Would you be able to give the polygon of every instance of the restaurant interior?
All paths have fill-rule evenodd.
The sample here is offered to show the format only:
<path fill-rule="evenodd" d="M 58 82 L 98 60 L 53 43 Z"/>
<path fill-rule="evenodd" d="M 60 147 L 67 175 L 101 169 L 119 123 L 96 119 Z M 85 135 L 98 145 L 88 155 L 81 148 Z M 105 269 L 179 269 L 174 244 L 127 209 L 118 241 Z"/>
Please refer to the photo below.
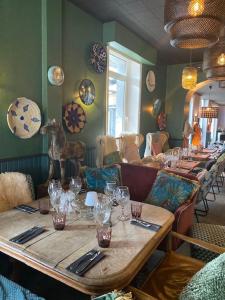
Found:
<path fill-rule="evenodd" d="M 0 148 L 0 300 L 133 300 L 225 300 L 225 187 L 224 183 L 225 161 L 225 0 L 0 0 L 0 140 L 2 144 Z"/>

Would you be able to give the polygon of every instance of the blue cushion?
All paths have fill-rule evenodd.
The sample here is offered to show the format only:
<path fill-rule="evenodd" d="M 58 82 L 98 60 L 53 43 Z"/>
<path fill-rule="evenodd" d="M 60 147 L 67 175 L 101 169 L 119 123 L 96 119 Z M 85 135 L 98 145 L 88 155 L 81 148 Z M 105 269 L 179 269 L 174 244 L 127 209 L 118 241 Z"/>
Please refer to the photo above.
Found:
<path fill-rule="evenodd" d="M 36 296 L 36 295 L 31 293 L 30 291 L 11 281 L 0 275 L 0 299 L 3 300 L 44 300 L 44 298 Z"/>
<path fill-rule="evenodd" d="M 104 157 L 103 161 L 104 165 L 110 165 L 118 163 L 121 163 L 122 161 L 122 159 L 121 159 L 119 151 L 114 151 L 116 152 L 113 152 L 105 156 Z"/>
<path fill-rule="evenodd" d="M 197 190 L 199 186 L 198 186 L 197 182 L 191 180 L 163 170 L 158 172 L 157 176 L 150 193 L 145 201 L 150 204 L 162 207 L 172 212 L 175 212 L 177 208 L 185 202 L 190 199 Z"/>
<path fill-rule="evenodd" d="M 86 168 L 84 172 L 84 173 L 86 180 L 87 188 L 90 190 L 94 190 L 100 192 L 104 192 L 105 184 L 106 186 L 106 181 L 116 181 L 119 185 L 120 181 L 120 174 L 119 167 L 115 166 L 114 167 L 102 168 Z"/>

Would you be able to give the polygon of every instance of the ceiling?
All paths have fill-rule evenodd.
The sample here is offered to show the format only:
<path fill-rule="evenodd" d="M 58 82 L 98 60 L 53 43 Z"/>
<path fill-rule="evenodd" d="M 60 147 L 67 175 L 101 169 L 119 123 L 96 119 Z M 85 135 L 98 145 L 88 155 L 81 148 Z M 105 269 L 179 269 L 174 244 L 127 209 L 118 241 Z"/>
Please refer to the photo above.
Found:
<path fill-rule="evenodd" d="M 173 48 L 170 44 L 168 35 L 164 30 L 164 0 L 69 0 L 79 7 L 97 18 L 103 22 L 117 21 L 142 38 L 158 50 L 158 63 L 161 64 L 165 63 L 170 64 L 184 63 L 189 62 L 190 51 L 182 49 Z M 192 61 L 202 61 L 202 50 L 193 50 L 192 57 Z"/>
<path fill-rule="evenodd" d="M 205 95 L 205 99 L 209 99 L 209 93 L 210 89 L 209 86 L 213 86 L 212 87 L 210 94 L 210 100 L 212 100 L 216 102 L 216 103 L 221 105 L 225 105 L 225 81 L 221 81 L 221 83 L 217 82 L 219 81 L 215 81 L 212 83 L 210 83 L 199 89 L 198 89 L 197 93 L 203 96 L 204 97 Z M 224 88 L 220 87 L 221 84 L 222 86 L 223 84 Z"/>

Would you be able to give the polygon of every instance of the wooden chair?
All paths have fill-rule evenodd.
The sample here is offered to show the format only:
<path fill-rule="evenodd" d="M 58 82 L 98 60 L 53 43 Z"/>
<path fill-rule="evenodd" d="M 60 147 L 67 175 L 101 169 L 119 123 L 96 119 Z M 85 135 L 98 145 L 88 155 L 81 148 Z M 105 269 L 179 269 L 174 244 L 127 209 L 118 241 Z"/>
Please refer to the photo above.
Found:
<path fill-rule="evenodd" d="M 168 246 L 168 251 L 159 266 L 155 268 L 145 281 L 141 288 L 142 291 L 155 299 L 162 300 L 173 300 L 178 299 L 180 294 L 183 289 L 187 284 L 195 273 L 196 273 L 205 265 L 202 261 L 173 252 L 171 249 L 171 242 Z M 210 244 L 204 241 L 192 238 L 178 233 L 172 232 L 171 236 L 181 239 L 187 242 L 192 244 L 217 253 L 221 254 L 225 252 L 225 248 Z"/>

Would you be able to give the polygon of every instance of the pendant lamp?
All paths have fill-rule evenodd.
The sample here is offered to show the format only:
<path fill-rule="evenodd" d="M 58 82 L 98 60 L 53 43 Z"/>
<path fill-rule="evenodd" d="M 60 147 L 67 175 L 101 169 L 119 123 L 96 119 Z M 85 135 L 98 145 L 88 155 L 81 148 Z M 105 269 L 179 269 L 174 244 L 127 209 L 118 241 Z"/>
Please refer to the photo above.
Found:
<path fill-rule="evenodd" d="M 182 86 L 184 89 L 188 89 L 188 90 L 192 89 L 196 86 L 197 82 L 197 69 L 194 67 L 189 66 L 184 68 L 182 74 Z"/>
<path fill-rule="evenodd" d="M 203 60 L 203 70 L 206 74 L 206 77 L 212 79 L 223 77 L 225 77 L 225 36 L 221 37 L 218 43 L 212 47 L 209 48 L 204 51 Z"/>
<path fill-rule="evenodd" d="M 225 13 L 225 0 L 165 0 L 164 17 L 164 29 L 171 35 L 170 44 L 174 47 L 190 49 L 205 48 L 215 44 L 218 40 L 220 32 L 224 25 Z"/>

